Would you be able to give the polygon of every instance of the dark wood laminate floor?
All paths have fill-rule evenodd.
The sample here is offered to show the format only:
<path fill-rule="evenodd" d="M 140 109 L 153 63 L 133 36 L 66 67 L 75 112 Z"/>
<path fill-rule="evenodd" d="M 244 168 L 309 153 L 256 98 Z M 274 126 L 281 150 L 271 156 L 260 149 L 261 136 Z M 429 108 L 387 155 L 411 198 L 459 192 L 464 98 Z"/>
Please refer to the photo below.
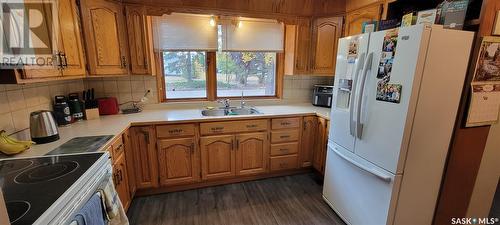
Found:
<path fill-rule="evenodd" d="M 321 194 L 322 186 L 315 182 L 313 173 L 297 175 L 219 186 L 193 190 L 136 198 L 129 209 L 128 216 L 131 224 L 150 225 L 250 225 L 254 224 L 263 225 L 344 225 L 341 220 L 323 200 Z"/>

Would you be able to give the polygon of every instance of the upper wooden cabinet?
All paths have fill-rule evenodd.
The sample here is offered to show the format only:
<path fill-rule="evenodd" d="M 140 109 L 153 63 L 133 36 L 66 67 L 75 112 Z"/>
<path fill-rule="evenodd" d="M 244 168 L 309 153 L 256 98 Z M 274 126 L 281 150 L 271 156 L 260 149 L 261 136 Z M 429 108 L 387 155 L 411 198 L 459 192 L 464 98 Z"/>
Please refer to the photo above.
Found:
<path fill-rule="evenodd" d="M 354 10 L 354 11 L 347 12 L 346 16 L 345 27 L 345 36 L 350 36 L 360 34 L 362 33 L 362 26 L 363 22 L 375 21 L 379 21 L 381 17 L 383 5 L 381 4 L 375 4 L 370 6 Z"/>
<path fill-rule="evenodd" d="M 237 175 L 247 175 L 263 173 L 267 171 L 267 167 L 269 158 L 269 152 L 268 137 L 267 132 L 259 132 L 261 133 L 256 133 L 240 134 L 236 135 L 236 169 Z"/>
<path fill-rule="evenodd" d="M 85 66 L 85 59 L 82 42 L 79 21 L 78 9 L 75 0 L 62 0 L 57 1 L 58 13 L 58 21 L 59 23 L 55 32 L 56 38 L 53 40 L 57 43 L 50 43 L 54 45 L 54 51 L 52 55 L 52 64 L 49 63 L 43 66 L 35 65 L 27 65 L 21 70 L 8 70 L 2 71 L 2 75 L 0 79 L 0 83 L 22 83 L 43 82 L 52 80 L 81 78 L 86 75 Z M 35 57 L 42 57 L 46 60 L 46 54 L 39 54 L 35 51 Z"/>
<path fill-rule="evenodd" d="M 307 167 L 312 166 L 313 156 L 315 145 L 315 141 L 318 137 L 317 128 L 317 117 L 315 116 L 308 116 L 303 118 L 303 128 L 301 142 L 301 149 L 299 158 L 300 160 L 300 166 L 303 167 Z"/>
<path fill-rule="evenodd" d="M 234 177 L 236 173 L 235 152 L 235 148 L 234 135 L 221 135 L 215 136 L 201 137 L 200 142 L 202 178 L 204 180 L 227 178 Z"/>
<path fill-rule="evenodd" d="M 130 138 L 133 150 L 133 160 L 135 173 L 135 180 L 137 189 L 142 189 L 155 187 L 159 187 L 158 164 L 158 159 L 156 149 L 155 136 L 154 127 L 150 126 L 146 126 L 142 127 L 134 127 L 130 128 Z"/>
<path fill-rule="evenodd" d="M 145 6 L 130 5 L 126 5 L 126 15 L 128 34 L 128 38 L 130 54 L 131 74 L 136 75 L 156 75 L 155 68 L 153 50 L 152 30 L 150 17 L 145 16 Z"/>
<path fill-rule="evenodd" d="M 314 21 L 313 30 L 313 53 L 312 66 L 311 70 L 313 74 L 322 74 L 326 75 L 333 76 L 335 71 L 337 50 L 338 39 L 342 36 L 342 17 L 331 17 L 329 18 L 319 18 Z"/>
<path fill-rule="evenodd" d="M 82 77 L 86 75 L 84 50 L 81 35 L 80 23 L 78 9 L 75 0 L 58 0 L 59 8 L 59 14 L 60 44 L 62 63 L 62 69 L 63 76 L 77 76 Z"/>
<path fill-rule="evenodd" d="M 129 73 L 128 40 L 126 37 L 127 34 L 122 3 L 103 0 L 81 0 L 82 23 L 83 23 L 89 69 L 89 75 L 93 76 L 108 75 L 121 75 Z"/>
<path fill-rule="evenodd" d="M 311 42 L 311 36 L 312 32 L 311 27 L 311 21 L 308 19 L 298 19 L 296 25 L 286 25 L 285 30 L 285 75 L 301 74 L 305 74 L 309 72 L 309 62 Z"/>
<path fill-rule="evenodd" d="M 199 153 L 195 144 L 195 138 L 182 138 L 178 139 L 174 139 L 158 140 L 158 157 L 160 180 L 161 186 L 170 185 L 174 185 L 186 183 L 191 183 L 199 180 L 200 176 L 199 167 Z"/>
<path fill-rule="evenodd" d="M 301 75 L 306 74 L 332 76 L 334 75 L 336 58 L 337 43 L 342 34 L 342 17 L 331 17 L 327 18 L 318 18 L 313 21 L 306 19 L 298 19 L 295 25 L 286 25 L 285 30 L 285 75 Z"/>

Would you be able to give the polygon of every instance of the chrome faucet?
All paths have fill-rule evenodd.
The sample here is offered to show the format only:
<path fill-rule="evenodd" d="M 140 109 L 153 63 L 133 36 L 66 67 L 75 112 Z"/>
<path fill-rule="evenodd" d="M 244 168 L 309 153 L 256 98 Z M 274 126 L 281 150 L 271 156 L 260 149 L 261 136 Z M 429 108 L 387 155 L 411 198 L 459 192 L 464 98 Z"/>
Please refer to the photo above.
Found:
<path fill-rule="evenodd" d="M 245 107 L 246 103 L 244 100 L 244 93 L 242 90 L 240 102 L 240 107 L 243 108 Z"/>
<path fill-rule="evenodd" d="M 225 109 L 226 108 L 230 108 L 230 99 L 221 99 L 217 101 L 219 103 L 223 105 Z"/>

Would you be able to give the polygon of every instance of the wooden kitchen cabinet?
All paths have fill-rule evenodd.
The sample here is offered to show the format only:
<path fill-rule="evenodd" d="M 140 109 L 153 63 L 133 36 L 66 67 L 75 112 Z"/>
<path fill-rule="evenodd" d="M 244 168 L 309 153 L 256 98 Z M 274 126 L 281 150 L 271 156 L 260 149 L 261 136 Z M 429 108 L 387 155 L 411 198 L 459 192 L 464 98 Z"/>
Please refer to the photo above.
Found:
<path fill-rule="evenodd" d="M 131 74 L 134 75 L 155 75 L 155 68 L 153 50 L 153 42 L 152 35 L 151 18 L 145 15 L 145 6 L 135 5 L 126 5 L 126 15 L 128 34 L 128 38 L 130 54 Z"/>
<path fill-rule="evenodd" d="M 330 76 L 334 76 L 335 68 L 336 64 L 337 48 L 338 40 L 342 35 L 342 17 L 330 17 L 328 18 L 319 18 L 314 20 L 313 29 L 313 42 L 312 65 L 311 72 L 314 74 L 321 74 Z"/>
<path fill-rule="evenodd" d="M 122 135 L 123 139 L 124 150 L 125 156 L 127 163 L 126 162 L 127 167 L 128 181 L 130 197 L 132 198 L 135 194 L 137 188 L 136 185 L 135 175 L 134 162 L 135 162 L 134 157 L 134 152 L 132 146 L 130 134 L 130 130 L 126 130 Z"/>
<path fill-rule="evenodd" d="M 126 162 L 125 158 L 125 154 L 120 154 L 115 161 L 113 165 L 113 179 L 118 196 L 125 210 L 127 210 L 130 205 L 131 201 L 132 197 L 131 199 L 128 183 L 128 178 Z"/>
<path fill-rule="evenodd" d="M 375 21 L 379 21 L 381 17 L 383 5 L 381 4 L 372 5 L 352 11 L 346 13 L 345 30 L 345 36 L 350 36 L 360 34 L 362 33 L 362 24 L 365 22 Z"/>
<path fill-rule="evenodd" d="M 312 31 L 311 28 L 311 19 L 298 19 L 296 24 L 290 25 L 286 25 L 285 30 L 285 75 L 289 75 L 306 74 L 309 72 L 311 40 Z"/>
<path fill-rule="evenodd" d="M 217 136 L 213 136 L 201 137 L 200 142 L 202 180 L 206 180 L 218 179 L 227 178 L 235 177 L 236 171 L 235 146 L 234 135 L 221 135 Z"/>
<path fill-rule="evenodd" d="M 127 30 L 125 26 L 125 21 L 122 4 L 118 2 L 102 0 L 81 0 L 81 4 L 82 20 L 87 53 L 87 58 L 89 66 L 89 75 L 93 76 L 114 75 L 123 75 L 129 73 L 128 47 Z"/>
<path fill-rule="evenodd" d="M 267 171 L 267 167 L 269 158 L 269 152 L 268 137 L 267 132 L 262 132 L 258 133 L 238 134 L 236 136 L 236 175 L 250 175 L 263 173 Z"/>
<path fill-rule="evenodd" d="M 63 62 L 63 71 L 62 69 L 63 76 L 73 76 L 84 77 L 86 74 L 85 63 L 85 59 L 81 34 L 79 15 L 77 5 L 75 0 L 58 0 L 59 8 L 59 20 L 61 57 Z"/>
<path fill-rule="evenodd" d="M 313 159 L 312 164 L 314 168 L 322 174 L 324 174 L 325 165 L 326 159 L 326 155 L 328 139 L 329 121 L 323 118 L 319 117 L 318 119 L 317 132 L 316 138 L 315 138 Z"/>
<path fill-rule="evenodd" d="M 300 158 L 300 167 L 307 167 L 312 166 L 313 157 L 315 146 L 315 142 L 316 138 L 318 138 L 317 134 L 318 124 L 316 116 L 308 116 L 303 118 L 303 128 L 301 140 L 301 150 L 299 158 Z"/>
<path fill-rule="evenodd" d="M 134 160 L 134 166 L 135 178 L 137 189 L 141 189 L 159 187 L 158 162 L 155 139 L 155 131 L 153 126 L 143 126 L 141 127 L 134 127 L 130 128 L 131 141 L 132 145 Z"/>
<path fill-rule="evenodd" d="M 199 165 L 200 165 L 198 148 L 195 142 L 195 137 L 189 138 L 170 139 L 158 140 L 158 161 L 159 167 L 160 183 L 162 186 L 183 184 L 197 182 L 200 178 Z"/>
<path fill-rule="evenodd" d="M 83 77 L 86 75 L 85 68 L 85 59 L 82 40 L 81 36 L 78 9 L 75 0 L 61 0 L 56 2 L 58 3 L 58 18 L 59 24 L 57 32 L 57 43 L 54 43 L 54 51 L 52 57 L 52 64 L 47 64 L 46 66 L 30 65 L 25 66 L 21 71 L 5 73 L 5 76 L 13 76 L 9 78 L 11 79 L 3 78 L 11 81 L 6 83 L 26 83 L 48 81 L 62 79 L 74 79 Z M 37 55 L 35 52 L 35 57 L 41 57 L 46 58 L 45 55 Z"/>

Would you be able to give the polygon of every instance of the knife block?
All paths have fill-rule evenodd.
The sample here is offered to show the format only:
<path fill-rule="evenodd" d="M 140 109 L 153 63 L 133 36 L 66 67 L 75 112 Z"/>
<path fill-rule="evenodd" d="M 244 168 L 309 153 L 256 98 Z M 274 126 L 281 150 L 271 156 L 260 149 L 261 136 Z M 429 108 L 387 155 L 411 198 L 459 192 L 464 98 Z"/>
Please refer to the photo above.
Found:
<path fill-rule="evenodd" d="M 90 109 L 85 109 L 86 120 L 98 119 L 100 115 L 99 114 L 99 109 L 97 108 L 94 108 Z"/>

